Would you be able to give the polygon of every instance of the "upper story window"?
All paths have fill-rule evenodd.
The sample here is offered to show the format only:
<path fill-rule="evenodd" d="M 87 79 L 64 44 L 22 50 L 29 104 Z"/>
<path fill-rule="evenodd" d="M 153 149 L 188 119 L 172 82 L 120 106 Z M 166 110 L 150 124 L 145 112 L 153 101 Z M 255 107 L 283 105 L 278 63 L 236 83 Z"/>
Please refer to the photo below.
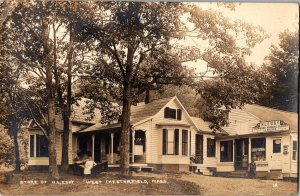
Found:
<path fill-rule="evenodd" d="M 182 110 L 180 109 L 174 109 L 167 107 L 166 107 L 164 111 L 164 118 L 168 118 L 180 120 L 182 119 Z"/>

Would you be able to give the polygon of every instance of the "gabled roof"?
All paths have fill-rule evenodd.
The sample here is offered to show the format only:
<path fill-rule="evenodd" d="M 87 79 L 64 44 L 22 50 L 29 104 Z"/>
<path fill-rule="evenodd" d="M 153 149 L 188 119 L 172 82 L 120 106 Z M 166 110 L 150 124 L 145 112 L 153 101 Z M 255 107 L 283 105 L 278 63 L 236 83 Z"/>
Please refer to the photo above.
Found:
<path fill-rule="evenodd" d="M 138 103 L 136 106 L 131 106 L 131 124 L 134 124 L 141 121 L 151 117 L 158 113 L 166 104 L 174 98 L 175 97 L 171 97 L 167 98 L 154 100 L 151 102 L 146 104 L 143 102 Z"/>
<path fill-rule="evenodd" d="M 250 104 L 244 106 L 243 110 L 255 116 L 261 120 L 263 121 L 280 120 L 281 120 L 289 124 L 290 126 L 291 131 L 297 131 L 298 133 L 298 113 L 293 112 L 289 112 L 281 110 L 270 108 L 254 104 L 250 105 Z"/>
<path fill-rule="evenodd" d="M 169 97 L 171 98 L 158 99 L 146 104 L 143 102 L 138 103 L 136 106 L 131 106 L 131 111 L 130 124 L 132 125 L 136 123 L 140 122 L 152 117 L 161 110 L 161 108 L 165 106 L 173 97 Z M 103 130 L 107 128 L 116 128 L 121 127 L 121 124 L 119 123 L 114 123 L 109 125 L 105 125 L 100 123 L 96 123 L 96 124 L 89 127 L 85 129 L 80 131 L 81 132 L 90 132 L 99 130 Z"/>

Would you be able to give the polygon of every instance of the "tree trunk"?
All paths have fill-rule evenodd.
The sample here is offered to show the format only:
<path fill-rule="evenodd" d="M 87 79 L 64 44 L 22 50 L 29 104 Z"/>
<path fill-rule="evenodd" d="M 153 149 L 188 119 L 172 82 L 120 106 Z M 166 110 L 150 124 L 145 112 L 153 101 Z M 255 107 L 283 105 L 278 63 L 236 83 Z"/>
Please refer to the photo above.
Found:
<path fill-rule="evenodd" d="M 64 171 L 64 172 L 68 170 L 69 166 L 69 134 L 69 117 L 65 114 L 64 113 L 63 122 L 63 133 L 62 150 L 62 155 L 61 170 Z"/>
<path fill-rule="evenodd" d="M 123 93 L 123 99 L 122 116 L 121 125 L 122 123 L 121 138 L 120 165 L 121 171 L 121 175 L 128 175 L 129 173 L 129 160 L 130 140 L 130 125 L 131 105 L 131 85 L 125 82 Z"/>
<path fill-rule="evenodd" d="M 12 129 L 11 132 L 13 135 L 14 148 L 15 154 L 15 170 L 16 172 L 20 172 L 21 171 L 20 156 L 19 146 L 18 137 L 18 128 L 14 126 L 10 129 Z"/>
<path fill-rule="evenodd" d="M 63 171 L 67 171 L 69 167 L 69 144 L 70 124 L 71 107 L 72 101 L 72 68 L 73 48 L 73 32 L 71 27 L 70 32 L 70 39 L 69 43 L 71 48 L 67 58 L 68 58 L 67 80 L 67 99 L 66 108 L 64 108 L 63 120 L 64 120 L 63 140 L 62 160 L 62 169 Z M 72 24 L 69 25 L 72 27 Z"/>
<path fill-rule="evenodd" d="M 57 156 L 55 146 L 55 137 L 56 133 L 55 122 L 55 102 L 54 98 L 50 97 L 48 97 L 48 124 L 49 128 L 48 133 L 48 142 L 49 160 L 49 170 L 50 178 L 53 179 L 59 179 L 59 175 L 57 167 L 57 162 L 56 158 Z"/>

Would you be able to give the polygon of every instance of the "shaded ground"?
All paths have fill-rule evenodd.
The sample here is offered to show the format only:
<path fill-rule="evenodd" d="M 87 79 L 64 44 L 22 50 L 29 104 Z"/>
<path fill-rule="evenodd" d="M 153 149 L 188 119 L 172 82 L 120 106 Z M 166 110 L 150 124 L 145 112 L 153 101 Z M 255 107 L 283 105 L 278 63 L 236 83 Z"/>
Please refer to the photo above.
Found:
<path fill-rule="evenodd" d="M 182 195 L 201 195 L 199 187 L 195 183 L 183 181 L 183 180 L 162 176 L 149 177 L 145 175 L 143 176 L 138 176 L 134 175 L 129 178 L 122 178 L 115 172 L 103 173 L 96 177 L 85 179 L 82 177 L 71 175 L 63 175 L 59 181 L 57 182 L 47 181 L 48 173 L 23 172 L 14 176 L 12 184 L 4 184 L 5 177 L 3 171 L 0 175 L 0 193 L 4 195 L 43 194 L 73 194 L 83 195 L 86 194 L 90 195 L 103 194 L 139 194 L 148 194 L 175 195 L 173 194 Z M 57 184 L 59 183 L 73 183 L 71 184 Z M 47 184 L 41 184 L 47 182 Z"/>
<path fill-rule="evenodd" d="M 126 179 L 121 177 L 115 172 L 103 173 L 95 178 L 85 179 L 82 177 L 71 175 L 63 175 L 61 181 L 66 181 L 73 180 L 74 184 L 25 184 L 21 185 L 19 180 L 36 180 L 40 182 L 40 180 L 47 180 L 47 173 L 39 173 L 27 172 L 16 176 L 13 184 L 4 184 L 4 175 L 3 171 L 0 175 L 0 193 L 5 195 L 10 194 L 77 194 L 82 195 L 87 194 L 91 195 L 102 194 L 136 194 L 141 195 L 141 194 L 184 195 L 269 195 L 295 195 L 297 192 L 297 183 L 294 182 L 267 180 L 234 178 L 212 177 L 189 173 L 136 173 L 131 177 Z M 139 183 L 134 183 L 134 180 L 140 180 L 140 182 L 149 182 L 145 184 Z M 127 180 L 132 180 L 133 184 L 123 183 Z M 99 182 L 101 179 L 102 183 L 98 184 L 95 182 Z M 120 183 L 116 183 L 118 179 Z M 86 181 L 90 183 L 89 185 Z"/>
<path fill-rule="evenodd" d="M 199 186 L 200 190 L 203 195 L 297 195 L 297 183 L 295 182 L 268 180 L 251 179 L 237 178 L 230 178 L 216 177 L 206 176 L 190 173 L 184 173 L 186 174 L 177 175 L 177 179 L 181 179 L 182 180 L 195 183 Z M 146 174 L 148 177 L 153 176 L 153 177 L 165 175 L 167 176 L 171 174 L 157 174 L 151 173 L 153 174 Z M 146 175 L 142 173 L 138 175 Z"/>

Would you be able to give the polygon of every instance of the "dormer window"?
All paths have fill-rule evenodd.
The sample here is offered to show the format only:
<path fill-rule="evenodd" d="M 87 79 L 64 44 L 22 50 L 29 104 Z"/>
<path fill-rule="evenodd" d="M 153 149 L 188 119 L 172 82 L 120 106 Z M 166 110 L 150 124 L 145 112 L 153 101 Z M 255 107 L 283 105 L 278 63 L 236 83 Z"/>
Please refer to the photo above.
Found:
<path fill-rule="evenodd" d="M 174 109 L 167 107 L 166 107 L 164 111 L 164 118 L 168 118 L 173 119 L 181 120 L 182 116 L 182 110 L 180 109 Z"/>

